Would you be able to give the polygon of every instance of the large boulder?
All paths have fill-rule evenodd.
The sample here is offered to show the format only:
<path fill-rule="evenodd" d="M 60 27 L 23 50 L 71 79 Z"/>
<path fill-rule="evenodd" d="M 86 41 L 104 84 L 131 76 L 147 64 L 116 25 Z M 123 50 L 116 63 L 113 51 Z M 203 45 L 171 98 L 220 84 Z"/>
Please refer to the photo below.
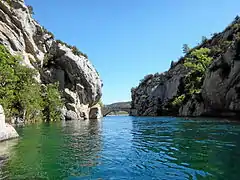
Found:
<path fill-rule="evenodd" d="M 66 112 L 66 120 L 78 120 L 81 118 L 79 117 L 78 117 L 77 113 L 71 110 L 70 110 Z"/>
<path fill-rule="evenodd" d="M 2 141 L 15 138 L 19 136 L 15 129 L 9 124 L 5 123 L 5 118 L 4 111 L 1 105 L 0 106 L 0 141 Z"/>

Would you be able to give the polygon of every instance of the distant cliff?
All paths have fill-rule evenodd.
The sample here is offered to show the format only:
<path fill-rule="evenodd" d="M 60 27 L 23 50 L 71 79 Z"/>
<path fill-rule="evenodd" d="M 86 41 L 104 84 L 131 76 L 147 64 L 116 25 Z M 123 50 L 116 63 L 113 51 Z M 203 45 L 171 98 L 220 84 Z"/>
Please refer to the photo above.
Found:
<path fill-rule="evenodd" d="M 75 119 L 88 118 L 91 107 L 97 104 L 102 94 L 102 82 L 96 70 L 88 59 L 87 55 L 78 50 L 75 46 L 71 46 L 64 43 L 59 40 L 55 40 L 53 34 L 49 32 L 32 18 L 32 7 L 25 5 L 23 0 L 0 0 L 0 44 L 4 45 L 9 50 L 11 54 L 21 56 L 25 65 L 38 71 L 38 80 L 41 84 L 45 85 L 50 83 L 59 82 L 60 89 L 63 95 L 64 101 L 64 107 L 61 111 L 67 119 Z"/>
<path fill-rule="evenodd" d="M 159 116 L 163 115 L 182 116 L 236 116 L 240 114 L 240 20 L 238 16 L 235 19 L 223 32 L 214 34 L 211 39 L 203 38 L 202 43 L 196 47 L 192 49 L 185 47 L 185 56 L 181 58 L 176 62 L 172 62 L 170 69 L 162 74 L 148 75 L 142 80 L 138 87 L 132 89 L 132 94 L 131 115 L 140 116 Z"/>

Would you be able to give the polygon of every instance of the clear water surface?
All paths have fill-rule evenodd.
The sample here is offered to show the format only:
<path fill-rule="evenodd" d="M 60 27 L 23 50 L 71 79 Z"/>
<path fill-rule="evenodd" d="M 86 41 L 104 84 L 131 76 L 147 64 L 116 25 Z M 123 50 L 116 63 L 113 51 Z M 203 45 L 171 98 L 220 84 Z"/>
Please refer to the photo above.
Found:
<path fill-rule="evenodd" d="M 84 179 L 108 180 L 115 179 L 133 179 L 140 180 L 144 179 L 148 180 L 160 179 L 164 180 L 193 179 L 236 179 L 240 179 L 240 123 L 225 120 L 213 119 L 189 119 L 162 117 L 158 118 L 117 116 L 106 117 L 101 120 L 76 121 L 42 124 L 36 124 L 17 129 L 21 137 L 19 139 L 0 143 L 0 179 L 36 179 L 43 180 L 48 179 L 52 180 L 65 179 L 73 180 Z"/>

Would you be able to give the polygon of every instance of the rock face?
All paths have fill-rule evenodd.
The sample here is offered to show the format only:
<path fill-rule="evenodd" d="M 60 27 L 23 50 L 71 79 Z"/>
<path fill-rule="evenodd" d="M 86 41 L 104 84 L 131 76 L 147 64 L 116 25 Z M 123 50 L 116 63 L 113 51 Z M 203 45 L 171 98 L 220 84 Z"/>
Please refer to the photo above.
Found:
<path fill-rule="evenodd" d="M 138 116 L 159 116 L 163 115 L 186 116 L 238 116 L 240 113 L 240 21 L 238 16 L 222 33 L 214 34 L 212 38 L 203 42 L 202 44 L 193 49 L 208 48 L 211 50 L 211 56 L 213 57 L 213 61 L 206 71 L 199 95 L 194 95 L 187 98 L 179 107 L 173 107 L 171 103 L 182 91 L 183 93 L 186 82 L 185 78 L 189 71 L 183 64 L 187 55 L 179 60 L 178 62 L 172 64 L 170 68 L 167 72 L 161 74 L 149 75 L 144 78 L 138 87 L 132 89 L 132 98 L 131 115 Z"/>
<path fill-rule="evenodd" d="M 33 19 L 27 6 L 25 5 L 23 0 L 14 0 L 10 1 L 0 1 L 0 43 L 6 46 L 13 55 L 21 55 L 23 59 L 23 63 L 30 67 L 38 70 L 39 74 L 38 78 L 39 82 L 46 84 L 55 82 L 59 82 L 60 87 L 63 92 L 66 104 L 64 115 L 69 111 L 71 111 L 67 114 L 73 114 L 74 111 L 78 119 L 90 116 L 89 115 L 90 108 L 98 102 L 102 94 L 101 90 L 102 86 L 102 82 L 97 72 L 91 63 L 87 58 L 87 56 L 81 53 L 76 53 L 72 47 L 60 41 L 54 39 L 53 34 L 46 30 Z"/>
<path fill-rule="evenodd" d="M 15 138 L 18 137 L 18 134 L 14 128 L 10 125 L 6 123 L 5 122 L 5 117 L 3 109 L 1 105 L 0 106 L 0 141 L 2 141 Z"/>
<path fill-rule="evenodd" d="M 98 119 L 102 118 L 102 113 L 101 108 L 99 104 L 98 104 L 94 106 L 93 106 L 90 111 L 89 116 L 90 119 Z"/>
<path fill-rule="evenodd" d="M 187 74 L 187 72 L 184 66 L 180 63 L 178 63 L 175 67 L 166 72 L 161 74 L 149 75 L 145 76 L 141 83 L 140 84 L 137 88 L 132 88 L 132 106 L 131 113 L 129 114 L 136 116 L 154 116 L 161 115 L 164 110 L 165 112 L 170 111 L 165 106 L 167 105 L 169 100 L 174 98 L 177 94 L 178 90 L 181 86 L 181 81 L 183 77 Z"/>

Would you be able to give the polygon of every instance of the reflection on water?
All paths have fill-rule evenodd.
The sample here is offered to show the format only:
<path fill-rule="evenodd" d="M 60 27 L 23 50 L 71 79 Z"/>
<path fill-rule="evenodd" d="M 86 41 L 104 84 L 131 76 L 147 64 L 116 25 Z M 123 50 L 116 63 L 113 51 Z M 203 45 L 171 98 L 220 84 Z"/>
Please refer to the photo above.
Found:
<path fill-rule="evenodd" d="M 12 140 L 0 142 L 0 160 L 2 156 L 3 157 L 6 157 L 11 153 L 13 148 L 14 148 L 15 144 L 16 146 L 18 142 L 18 139 L 12 139 Z"/>
<path fill-rule="evenodd" d="M 13 145 L 5 145 L 0 143 L 0 147 L 1 151 L 6 148 L 2 154 L 8 154 L 8 160 L 0 169 L 0 179 L 111 179 L 208 179 L 239 179 L 240 173 L 238 169 L 240 162 L 240 124 L 234 122 L 205 119 L 191 119 L 171 118 L 167 117 L 155 118 L 144 117 L 138 118 L 126 116 L 115 116 L 111 117 L 106 117 L 102 120 L 77 121 L 32 125 L 17 130 L 21 136 L 20 140 L 5 142 Z"/>
<path fill-rule="evenodd" d="M 74 121 L 63 123 L 54 123 L 35 125 L 28 126 L 23 129 L 19 129 L 19 131 L 21 138 L 19 143 L 15 146 L 15 150 L 11 154 L 10 158 L 7 164 L 4 168 L 5 176 L 9 178 L 13 177 L 16 179 L 54 179 L 58 178 L 60 179 L 71 176 L 85 176 L 91 174 L 91 167 L 97 164 L 97 154 L 101 148 L 101 143 L 99 135 L 101 128 L 101 121 Z"/>

